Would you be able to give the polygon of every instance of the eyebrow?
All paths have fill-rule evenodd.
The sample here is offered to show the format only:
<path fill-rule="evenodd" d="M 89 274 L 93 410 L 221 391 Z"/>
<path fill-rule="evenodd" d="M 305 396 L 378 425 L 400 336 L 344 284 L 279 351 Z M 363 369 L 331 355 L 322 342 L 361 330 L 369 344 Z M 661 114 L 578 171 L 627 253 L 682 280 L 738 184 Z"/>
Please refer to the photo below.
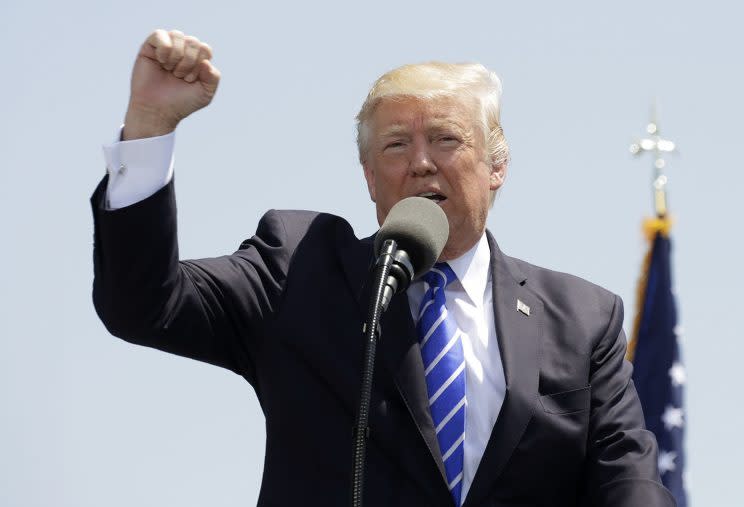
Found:
<path fill-rule="evenodd" d="M 408 128 L 399 124 L 395 124 L 397 125 L 392 125 L 388 127 L 384 130 L 379 133 L 379 136 L 385 138 L 390 137 L 394 137 L 407 134 L 409 130 Z"/>
<path fill-rule="evenodd" d="M 427 129 L 428 131 L 435 130 L 440 130 L 450 128 L 454 128 L 463 134 L 469 130 L 465 126 L 458 122 L 453 120 L 447 120 L 439 119 L 435 118 L 430 124 Z"/>
<path fill-rule="evenodd" d="M 444 120 L 434 118 L 427 126 L 427 131 L 435 131 L 453 127 L 462 133 L 466 133 L 468 129 L 467 129 L 458 122 L 450 120 Z M 395 124 L 388 127 L 379 133 L 380 138 L 386 138 L 407 135 L 409 132 L 409 128 L 401 124 Z"/>

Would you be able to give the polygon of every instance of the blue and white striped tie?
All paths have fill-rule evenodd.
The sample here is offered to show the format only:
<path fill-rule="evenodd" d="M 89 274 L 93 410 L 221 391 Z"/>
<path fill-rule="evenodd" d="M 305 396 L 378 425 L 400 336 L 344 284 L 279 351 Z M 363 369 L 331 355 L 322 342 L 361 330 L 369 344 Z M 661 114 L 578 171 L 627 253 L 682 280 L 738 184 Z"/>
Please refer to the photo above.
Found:
<path fill-rule="evenodd" d="M 461 505 L 463 466 L 466 399 L 465 363 L 460 331 L 457 327 L 453 316 L 449 315 L 445 306 L 445 298 L 444 287 L 456 279 L 456 275 L 447 263 L 439 263 L 422 278 L 429 286 L 424 296 L 419 311 L 417 328 L 424 366 L 431 413 L 444 463 L 449 488 L 457 507 Z"/>

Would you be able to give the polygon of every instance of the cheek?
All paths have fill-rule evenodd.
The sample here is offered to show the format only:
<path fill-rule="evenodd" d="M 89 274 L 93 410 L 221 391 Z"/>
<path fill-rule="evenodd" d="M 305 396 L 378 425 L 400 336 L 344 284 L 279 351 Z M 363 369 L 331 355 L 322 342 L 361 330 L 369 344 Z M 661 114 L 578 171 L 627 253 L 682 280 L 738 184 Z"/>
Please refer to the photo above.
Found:
<path fill-rule="evenodd" d="M 459 178 L 456 184 L 458 192 L 472 209 L 471 211 L 480 214 L 482 206 L 488 206 L 490 202 L 490 196 L 492 185 L 492 178 L 489 171 L 486 170 L 484 165 L 477 170 L 465 173 L 467 176 Z"/>
<path fill-rule="evenodd" d="M 399 165 L 393 164 L 385 164 L 383 168 L 379 169 L 376 173 L 375 181 L 375 185 L 378 192 L 393 193 L 397 193 L 405 182 L 405 169 Z"/>
<path fill-rule="evenodd" d="M 376 200 L 375 181 L 375 173 L 369 167 L 365 165 L 363 169 L 363 173 L 370 197 L 374 201 Z"/>

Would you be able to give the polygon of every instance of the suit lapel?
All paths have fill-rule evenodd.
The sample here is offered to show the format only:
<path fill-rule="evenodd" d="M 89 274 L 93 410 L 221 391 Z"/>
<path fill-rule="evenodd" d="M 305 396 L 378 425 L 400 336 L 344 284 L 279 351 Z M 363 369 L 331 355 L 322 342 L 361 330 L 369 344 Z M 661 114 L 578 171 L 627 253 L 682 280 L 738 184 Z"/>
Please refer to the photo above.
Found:
<path fill-rule="evenodd" d="M 381 318 L 381 338 L 378 344 L 378 351 L 399 392 L 445 483 L 446 475 L 436 434 L 428 403 L 428 395 L 420 349 L 406 293 L 400 293 L 393 297 L 387 310 Z M 356 245 L 350 245 L 345 256 L 344 269 L 352 289 L 357 295 L 365 320 L 372 289 L 368 286 L 371 245 L 375 241 L 373 237 L 364 239 Z M 375 378 L 373 382 L 378 387 L 383 379 Z M 399 437 L 390 434 L 392 441 L 398 441 Z M 421 469 L 420 463 L 414 468 Z"/>
<path fill-rule="evenodd" d="M 542 302 L 524 286 L 526 279 L 514 263 L 502 254 L 491 234 L 487 232 L 492 260 L 491 270 L 494 308 L 497 336 L 506 378 L 506 396 L 463 507 L 477 505 L 484 499 L 515 449 L 531 418 L 537 397 L 539 377 L 538 350 L 542 327 Z M 520 300 L 523 306 L 517 307 Z"/>
<path fill-rule="evenodd" d="M 406 294 L 402 293 L 393 298 L 387 313 L 382 320 L 382 354 L 388 369 L 392 374 L 397 388 L 429 451 L 430 457 L 434 460 L 442 478 L 442 484 L 446 485 L 446 474 L 429 406 L 423 362 Z M 395 332 L 386 334 L 386 330 Z"/>
<path fill-rule="evenodd" d="M 423 363 L 406 294 L 402 293 L 393 297 L 387 310 L 380 320 L 381 337 L 378 343 L 378 363 L 373 381 L 373 398 L 384 390 L 385 385 L 392 380 L 415 425 L 421 442 L 420 451 L 416 451 L 418 443 L 410 441 L 406 442 L 405 428 L 392 426 L 381 421 L 384 416 L 378 413 L 373 406 L 370 414 L 371 436 L 390 456 L 394 456 L 415 480 L 421 484 L 423 489 L 432 493 L 434 498 L 449 499 L 444 466 L 428 404 L 428 396 L 425 380 Z M 357 242 L 348 243 L 339 250 L 341 263 L 350 288 L 355 295 L 364 321 L 367 315 L 371 289 L 368 285 L 374 236 Z M 422 452 L 428 452 L 428 459 L 422 459 Z M 358 407 L 354 405 L 352 413 L 356 414 Z M 358 392 L 353 398 L 358 401 Z M 358 383 L 353 387 L 358 391 Z M 361 378 L 361 371 L 356 377 Z"/>

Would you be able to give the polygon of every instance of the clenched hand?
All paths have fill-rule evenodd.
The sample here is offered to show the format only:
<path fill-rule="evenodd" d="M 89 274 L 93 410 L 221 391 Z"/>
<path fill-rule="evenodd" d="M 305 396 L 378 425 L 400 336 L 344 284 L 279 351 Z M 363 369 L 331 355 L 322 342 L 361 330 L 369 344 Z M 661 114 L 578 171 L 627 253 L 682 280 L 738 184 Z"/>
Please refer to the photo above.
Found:
<path fill-rule="evenodd" d="M 151 33 L 140 49 L 133 69 L 131 85 L 131 94 L 122 139 L 127 140 L 162 135 L 172 132 L 180 121 L 195 111 L 208 105 L 214 96 L 220 79 L 220 72 L 211 63 L 212 51 L 209 45 L 200 41 L 196 37 L 188 36 L 177 30 L 167 31 L 158 29 Z"/>

